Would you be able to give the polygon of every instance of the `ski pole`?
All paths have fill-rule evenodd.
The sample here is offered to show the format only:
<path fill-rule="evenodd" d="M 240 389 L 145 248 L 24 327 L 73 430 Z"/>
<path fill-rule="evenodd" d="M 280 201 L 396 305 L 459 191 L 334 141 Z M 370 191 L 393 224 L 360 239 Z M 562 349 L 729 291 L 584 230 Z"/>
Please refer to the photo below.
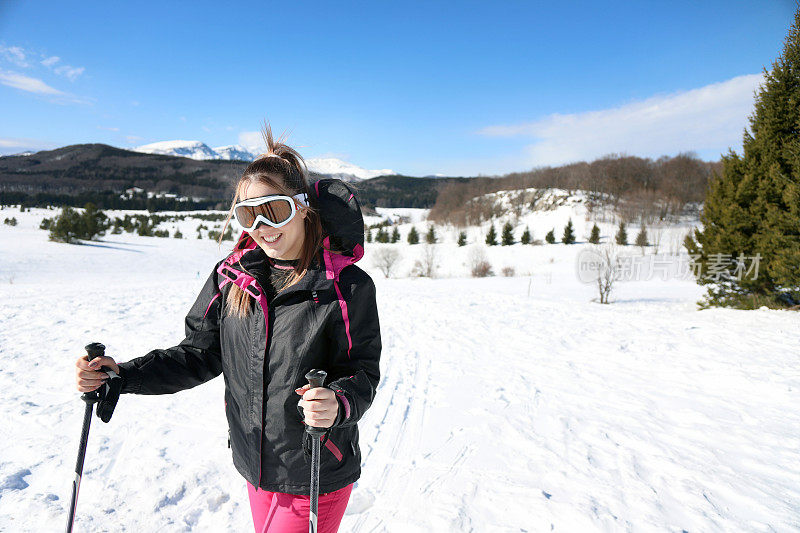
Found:
<path fill-rule="evenodd" d="M 320 450 L 320 438 L 328 429 L 306 425 L 305 430 L 311 437 L 312 448 L 311 469 L 310 503 L 309 526 L 309 533 L 316 533 L 317 529 L 318 500 L 319 486 Z M 312 369 L 305 376 L 310 385 L 309 389 L 313 388 L 322 387 L 327 374 L 324 370 Z"/>
<path fill-rule="evenodd" d="M 85 392 L 80 398 L 86 403 L 83 425 L 74 479 L 72 486 L 72 497 L 66 531 L 71 533 L 73 526 L 77 504 L 78 493 L 81 479 L 93 408 L 94 403 L 99 403 L 97 410 L 97 415 L 102 421 L 107 423 L 111 417 L 121 389 L 121 379 L 111 368 L 104 366 L 100 370 L 109 374 L 111 380 L 99 388 L 100 394 L 96 390 Z M 105 352 L 105 346 L 97 341 L 85 346 L 89 361 L 99 356 L 103 356 Z"/>

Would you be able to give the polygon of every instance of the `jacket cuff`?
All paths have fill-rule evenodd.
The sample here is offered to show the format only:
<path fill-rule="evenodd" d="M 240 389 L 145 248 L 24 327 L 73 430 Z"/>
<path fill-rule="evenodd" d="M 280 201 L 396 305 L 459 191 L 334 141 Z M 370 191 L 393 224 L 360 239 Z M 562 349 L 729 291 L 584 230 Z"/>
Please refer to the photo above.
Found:
<path fill-rule="evenodd" d="M 350 403 L 342 389 L 332 388 L 337 399 L 339 406 L 337 417 L 332 427 L 340 426 L 344 422 L 350 418 L 351 412 Z"/>
<path fill-rule="evenodd" d="M 119 374 L 123 381 L 122 384 L 121 394 L 128 393 L 135 394 L 140 391 L 142 381 L 141 374 L 132 362 L 124 362 L 122 363 L 118 363 L 119 370 Z"/>

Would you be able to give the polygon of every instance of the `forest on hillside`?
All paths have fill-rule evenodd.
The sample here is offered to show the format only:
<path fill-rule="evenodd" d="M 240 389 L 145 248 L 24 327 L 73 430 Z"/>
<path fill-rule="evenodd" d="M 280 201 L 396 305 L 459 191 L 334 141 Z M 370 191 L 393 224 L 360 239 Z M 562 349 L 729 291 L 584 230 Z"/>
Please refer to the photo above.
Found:
<path fill-rule="evenodd" d="M 498 206 L 490 193 L 507 190 L 558 188 L 566 190 L 570 194 L 580 189 L 587 194 L 589 212 L 596 212 L 598 220 L 606 220 L 607 216 L 645 223 L 674 221 L 685 215 L 696 216 L 705 196 L 706 187 L 713 173 L 721 171 L 721 163 L 701 161 L 692 151 L 672 156 L 663 156 L 655 159 L 619 154 L 610 154 L 590 162 L 577 162 L 556 167 L 540 167 L 524 172 L 511 173 L 498 178 L 477 178 L 466 181 L 443 183 L 428 218 L 436 223 L 450 223 L 460 227 L 479 224 L 498 215 Z M 536 209 L 536 191 L 511 197 L 512 210 L 520 211 L 525 207 Z"/>

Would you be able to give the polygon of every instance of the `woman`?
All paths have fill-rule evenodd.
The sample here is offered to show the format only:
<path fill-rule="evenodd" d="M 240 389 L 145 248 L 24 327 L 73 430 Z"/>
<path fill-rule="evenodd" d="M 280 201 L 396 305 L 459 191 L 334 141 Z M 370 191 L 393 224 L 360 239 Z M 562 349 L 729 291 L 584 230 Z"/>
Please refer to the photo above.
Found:
<path fill-rule="evenodd" d="M 310 479 L 310 441 L 304 425 L 329 428 L 321 438 L 318 516 L 318 532 L 336 532 L 341 521 L 354 483 L 360 476 L 361 456 L 357 423 L 372 403 L 380 377 L 379 366 L 381 343 L 375 288 L 372 278 L 355 264 L 363 255 L 363 220 L 360 207 L 350 187 L 339 179 L 322 179 L 309 188 L 301 155 L 281 142 L 274 142 L 268 125 L 263 133 L 269 150 L 247 166 L 237 186 L 223 233 L 233 215 L 244 229 L 231 254 L 216 264 L 185 320 L 186 338 L 176 347 L 155 350 L 120 365 L 108 356 L 88 361 L 85 355 L 77 360 L 76 378 L 79 392 L 96 390 L 108 376 L 99 367 L 107 366 L 124 378 L 123 394 L 170 394 L 199 385 L 223 373 L 225 384 L 225 409 L 234 466 L 246 480 L 256 533 L 308 531 Z M 309 389 L 305 374 L 316 367 L 328 373 L 323 387 Z"/>

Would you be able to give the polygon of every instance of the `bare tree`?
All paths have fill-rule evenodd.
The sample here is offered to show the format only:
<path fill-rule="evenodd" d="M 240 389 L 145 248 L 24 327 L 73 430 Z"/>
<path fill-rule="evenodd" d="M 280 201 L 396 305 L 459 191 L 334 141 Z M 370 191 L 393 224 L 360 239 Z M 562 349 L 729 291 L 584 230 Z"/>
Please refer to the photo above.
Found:
<path fill-rule="evenodd" d="M 470 249 L 469 256 L 469 262 L 470 272 L 473 277 L 484 277 L 493 275 L 492 269 L 487 257 L 484 246 L 481 244 L 476 244 Z"/>
<path fill-rule="evenodd" d="M 598 291 L 600 304 L 607 304 L 615 282 L 619 278 L 621 267 L 619 258 L 620 246 L 613 242 L 607 242 L 603 244 L 586 247 L 578 254 L 578 276 L 581 281 L 596 284 Z"/>
<path fill-rule="evenodd" d="M 395 248 L 382 247 L 374 253 L 372 263 L 384 274 L 385 278 L 389 278 L 397 265 L 397 264 L 401 257 L 400 252 Z"/>
<path fill-rule="evenodd" d="M 435 277 L 436 271 L 438 268 L 438 256 L 436 244 L 429 243 L 425 243 L 421 254 L 420 258 L 416 260 L 413 268 L 412 269 L 412 275 L 428 277 L 432 278 Z"/>
<path fill-rule="evenodd" d="M 653 247 L 653 253 L 657 255 L 659 251 L 663 238 L 664 230 L 661 225 L 657 226 L 651 227 L 651 231 L 649 236 Z"/>

